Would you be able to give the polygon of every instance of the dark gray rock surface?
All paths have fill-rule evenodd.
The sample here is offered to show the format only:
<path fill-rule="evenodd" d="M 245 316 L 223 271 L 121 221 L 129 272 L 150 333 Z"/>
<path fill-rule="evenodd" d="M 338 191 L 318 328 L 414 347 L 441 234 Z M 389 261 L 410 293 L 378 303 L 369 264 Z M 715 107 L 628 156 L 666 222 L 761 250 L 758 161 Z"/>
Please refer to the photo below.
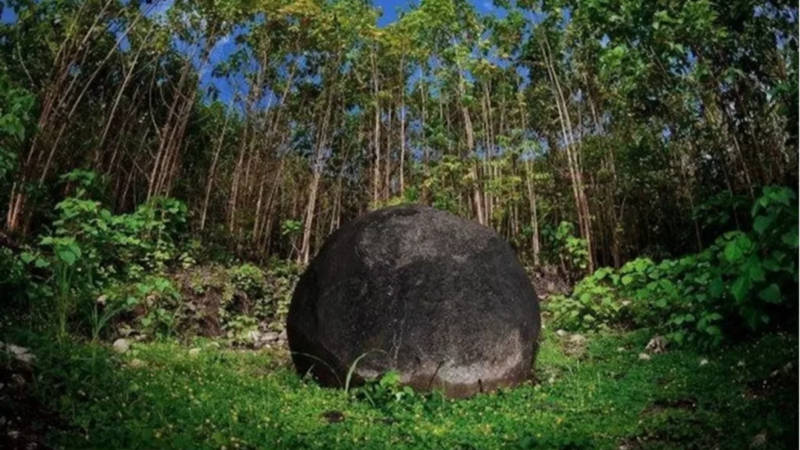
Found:
<path fill-rule="evenodd" d="M 360 382 L 391 370 L 399 372 L 402 383 L 422 392 L 442 388 L 449 397 L 461 397 L 514 385 L 526 379 L 531 369 L 540 326 L 540 312 L 535 292 L 524 270 L 507 242 L 490 229 L 445 212 L 418 205 L 405 205 L 372 212 L 346 224 L 329 237 L 298 283 L 290 307 L 287 328 L 290 349 L 297 371 L 303 375 L 310 370 L 323 385 L 342 386 L 352 363 L 366 354 L 357 364 L 353 382 Z"/>

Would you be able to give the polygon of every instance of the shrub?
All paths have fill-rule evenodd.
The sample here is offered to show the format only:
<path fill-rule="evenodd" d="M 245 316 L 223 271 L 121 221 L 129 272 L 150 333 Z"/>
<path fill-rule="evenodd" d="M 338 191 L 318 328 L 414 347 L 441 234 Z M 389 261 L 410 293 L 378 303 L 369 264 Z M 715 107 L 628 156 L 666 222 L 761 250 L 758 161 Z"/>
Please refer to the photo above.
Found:
<path fill-rule="evenodd" d="M 18 155 L 19 149 L 29 135 L 33 116 L 32 112 L 35 105 L 35 96 L 26 90 L 12 87 L 4 71 L 0 76 L 0 188 L 4 187 L 6 180 L 16 169 L 18 165 Z"/>
<path fill-rule="evenodd" d="M 41 237 L 37 246 L 20 254 L 19 260 L 32 271 L 37 271 L 43 275 L 28 286 L 35 293 L 27 297 L 38 300 L 33 306 L 44 312 L 57 327 L 59 335 L 64 337 L 69 319 L 78 312 L 92 316 L 96 325 L 99 321 L 94 300 L 106 293 L 108 303 L 121 302 L 117 305 L 132 305 L 134 300 L 144 300 L 150 293 L 131 295 L 118 293 L 117 286 L 124 283 L 150 283 L 152 276 L 145 277 L 146 272 L 158 278 L 166 271 L 168 265 L 182 257 L 187 258 L 179 252 L 186 213 L 185 205 L 173 199 L 158 198 L 140 206 L 132 213 L 115 215 L 90 196 L 99 180 L 93 172 L 73 171 L 61 178 L 75 188 L 74 195 L 65 199 L 56 206 L 58 216 L 52 232 Z M 165 322 L 166 318 L 162 317 L 158 321 Z"/>
<path fill-rule="evenodd" d="M 798 213 L 795 193 L 785 188 L 767 187 L 751 209 L 753 228 L 749 233 L 738 231 L 725 233 L 701 253 L 658 263 L 642 258 L 629 262 L 617 271 L 607 268 L 600 269 L 580 282 L 570 296 L 554 296 L 546 306 L 556 326 L 574 330 L 594 330 L 612 327 L 651 327 L 659 329 L 676 342 L 693 341 L 714 345 L 718 344 L 726 337 L 763 331 L 769 326 L 792 326 L 791 320 L 797 316 L 797 285 Z"/>

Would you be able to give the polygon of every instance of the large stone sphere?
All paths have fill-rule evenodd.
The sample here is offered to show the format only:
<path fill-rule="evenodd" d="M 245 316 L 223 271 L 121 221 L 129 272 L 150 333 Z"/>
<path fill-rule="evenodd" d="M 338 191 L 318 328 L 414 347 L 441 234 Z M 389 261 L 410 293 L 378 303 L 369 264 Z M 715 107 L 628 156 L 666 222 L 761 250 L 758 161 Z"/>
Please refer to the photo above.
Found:
<path fill-rule="evenodd" d="M 371 212 L 346 224 L 329 237 L 298 282 L 291 302 L 287 326 L 289 344 L 295 366 L 300 374 L 311 373 L 325 386 L 344 386 L 349 370 L 354 367 L 351 384 L 378 377 L 389 370 L 399 372 L 401 384 L 410 386 L 419 391 L 442 390 L 449 397 L 462 397 L 515 385 L 526 379 L 532 367 L 540 325 L 540 313 L 537 297 L 525 272 L 508 243 L 491 229 L 442 211 L 420 205 L 404 205 Z"/>

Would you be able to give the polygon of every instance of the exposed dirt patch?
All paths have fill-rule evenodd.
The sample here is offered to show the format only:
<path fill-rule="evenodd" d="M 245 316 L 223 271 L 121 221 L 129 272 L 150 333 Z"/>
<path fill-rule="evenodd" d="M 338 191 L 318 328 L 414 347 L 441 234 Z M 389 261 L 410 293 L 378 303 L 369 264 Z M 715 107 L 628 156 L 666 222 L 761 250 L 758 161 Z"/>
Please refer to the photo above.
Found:
<path fill-rule="evenodd" d="M 227 279 L 224 268 L 213 266 L 205 266 L 175 273 L 173 277 L 189 312 L 189 325 L 196 328 L 195 332 L 204 336 L 214 337 L 221 336 L 223 332 L 220 317 L 220 309 L 224 302 Z"/>

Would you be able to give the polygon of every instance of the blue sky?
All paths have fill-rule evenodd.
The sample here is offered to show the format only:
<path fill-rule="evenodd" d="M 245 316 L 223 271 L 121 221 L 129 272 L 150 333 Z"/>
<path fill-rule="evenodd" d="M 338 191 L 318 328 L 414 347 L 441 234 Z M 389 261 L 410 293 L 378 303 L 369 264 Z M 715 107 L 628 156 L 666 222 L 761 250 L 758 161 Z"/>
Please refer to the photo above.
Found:
<path fill-rule="evenodd" d="M 373 4 L 378 7 L 383 11 L 383 15 L 378 22 L 379 26 L 384 26 L 395 20 L 397 16 L 396 11 L 399 9 L 407 9 L 408 5 L 413 4 L 418 4 L 419 0 L 373 0 Z M 469 0 L 476 8 L 480 13 L 487 13 L 491 12 L 495 9 L 491 0 Z"/>
<path fill-rule="evenodd" d="M 15 16 L 11 10 L 12 9 L 5 7 L 7 8 L 3 8 L 2 15 L 0 15 L 0 23 L 9 23 L 13 21 L 14 21 Z"/>

